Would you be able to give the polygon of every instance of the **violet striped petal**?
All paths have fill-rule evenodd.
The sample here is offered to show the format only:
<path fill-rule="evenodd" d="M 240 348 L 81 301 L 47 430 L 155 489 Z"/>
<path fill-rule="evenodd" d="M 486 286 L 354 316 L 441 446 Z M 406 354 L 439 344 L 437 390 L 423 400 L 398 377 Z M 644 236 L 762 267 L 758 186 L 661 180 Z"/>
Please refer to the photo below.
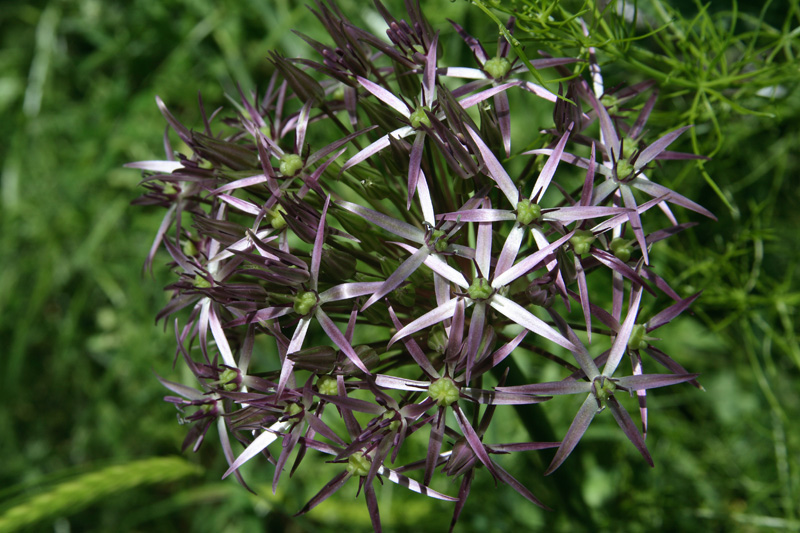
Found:
<path fill-rule="evenodd" d="M 571 351 L 575 351 L 575 346 L 569 341 L 543 321 L 532 314 L 520 305 L 502 295 L 495 293 L 489 301 L 490 305 L 496 310 L 517 324 L 527 329 L 533 333 L 543 337 Z"/>
<path fill-rule="evenodd" d="M 368 91 L 384 103 L 395 110 L 404 117 L 408 119 L 410 115 L 410 111 L 407 105 L 395 95 L 377 84 L 367 79 L 360 76 L 356 76 L 357 81 Z"/>
<path fill-rule="evenodd" d="M 623 430 L 628 439 L 633 443 L 651 467 L 655 466 L 645 443 L 644 440 L 635 425 L 627 410 L 618 402 L 614 396 L 610 396 L 605 402 L 618 424 Z"/>
<path fill-rule="evenodd" d="M 637 391 L 674 385 L 696 379 L 701 374 L 642 374 L 640 375 L 625 376 L 615 380 L 616 385 L 630 390 Z"/>
<path fill-rule="evenodd" d="M 539 175 L 531 193 L 530 202 L 540 202 L 552 179 L 559 163 L 570 134 L 575 124 L 571 123 L 560 139 L 558 143 L 549 156 Z"/>
<path fill-rule="evenodd" d="M 589 394 L 576 415 L 554 457 L 550 465 L 543 475 L 548 475 L 555 471 L 565 460 L 573 450 L 578 443 L 596 414 L 597 412 L 597 406 L 595 397 L 591 394 Z"/>
<path fill-rule="evenodd" d="M 486 171 L 490 178 L 494 180 L 497 185 L 508 199 L 512 206 L 516 206 L 519 200 L 519 192 L 510 177 L 501 164 L 482 139 L 470 126 L 466 126 L 468 132 L 477 146 L 481 156 L 486 166 Z"/>
<path fill-rule="evenodd" d="M 518 278 L 526 274 L 535 268 L 558 248 L 572 237 L 573 231 L 555 241 L 547 246 L 528 256 L 501 274 L 496 276 L 490 285 L 494 288 L 498 289 L 509 284 Z"/>
<path fill-rule="evenodd" d="M 685 126 L 663 136 L 649 145 L 640 152 L 634 163 L 634 169 L 638 171 L 657 157 L 661 153 L 684 132 L 692 127 L 691 125 L 689 126 Z"/>
<path fill-rule="evenodd" d="M 622 357 L 626 350 L 637 317 L 642 294 L 642 289 L 639 285 L 632 289 L 632 300 L 629 307 L 627 316 L 615 338 L 613 343 L 605 366 L 602 375 L 608 377 L 612 376 L 620 362 Z"/>
<path fill-rule="evenodd" d="M 378 226 L 394 234 L 414 242 L 421 244 L 425 244 L 424 235 L 424 231 L 412 225 L 371 209 L 349 202 L 343 200 L 336 203 L 337 206 L 360 216 Z"/>

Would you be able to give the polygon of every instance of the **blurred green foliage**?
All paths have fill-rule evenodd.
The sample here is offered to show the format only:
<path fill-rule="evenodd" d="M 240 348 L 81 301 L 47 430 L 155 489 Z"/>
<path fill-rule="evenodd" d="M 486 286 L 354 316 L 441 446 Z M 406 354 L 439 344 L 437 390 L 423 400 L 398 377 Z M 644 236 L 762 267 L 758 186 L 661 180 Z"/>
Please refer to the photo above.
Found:
<path fill-rule="evenodd" d="M 183 0 L 115 2 L 54 0 L 7 4 L 0 11 L 0 270 L 0 348 L 5 409 L 0 410 L 0 524 L 12 510 L 92 476 L 108 465 L 139 465 L 135 461 L 178 454 L 184 433 L 152 372 L 178 381 L 187 377 L 172 368 L 173 334 L 153 325 L 154 314 L 166 300 L 164 258 L 157 258 L 154 279 L 140 271 L 162 213 L 128 206 L 138 194 L 136 172 L 120 169 L 124 162 L 162 157 L 164 122 L 153 102 L 157 93 L 188 126 L 198 125 L 197 91 L 210 109 L 226 103 L 224 93 L 264 86 L 269 74 L 266 52 L 274 48 L 291 57 L 308 53 L 303 41 L 287 31 L 292 27 L 325 41 L 308 9 L 289 0 L 204 2 Z M 530 55 L 538 47 L 573 55 L 589 44 L 597 45 L 608 86 L 656 76 L 663 94 L 651 121 L 697 124 L 682 149 L 715 156 L 701 166 L 668 163 L 658 177 L 717 213 L 720 223 L 706 222 L 664 244 L 662 273 L 687 295 L 702 289 L 705 295 L 693 306 L 695 316 L 664 327 L 662 347 L 693 372 L 701 372 L 706 394 L 689 388 L 652 396 L 649 442 L 657 468 L 647 469 L 609 424 L 593 426 L 566 467 L 553 475 L 555 483 L 539 483 L 548 455 L 526 455 L 504 464 L 556 511 L 543 513 L 482 472 L 458 527 L 460 531 L 554 530 L 579 532 L 589 526 L 572 518 L 558 499 L 567 491 L 580 491 L 594 531 L 800 531 L 796 502 L 800 500 L 800 347 L 798 339 L 800 191 L 793 179 L 800 174 L 800 95 L 797 91 L 800 14 L 796 0 L 758 6 L 652 2 L 641 12 L 663 31 L 635 41 L 619 40 L 627 24 L 579 2 L 483 2 L 489 12 L 523 6 L 585 13 L 597 40 L 583 41 L 572 25 L 560 36 L 515 33 Z M 264 461 L 244 468 L 258 496 L 219 478 L 225 467 L 213 434 L 197 456 L 187 453 L 184 458 L 204 468 L 199 477 L 181 461 L 174 476 L 131 475 L 121 489 L 85 498 L 86 509 L 60 507 L 30 527 L 41 531 L 327 531 L 370 528 L 363 504 L 349 487 L 305 518 L 289 519 L 337 470 L 332 464 L 281 485 L 274 497 L 269 486 L 273 469 Z M 378 495 L 387 531 L 441 531 L 449 525 L 451 506 L 405 495 L 387 484 Z M 435 27 L 454 37 L 444 17 L 455 19 L 487 43 L 498 31 L 482 10 L 461 1 L 427 10 Z M 547 412 L 556 435 L 563 435 L 577 405 L 564 400 Z M 376 33 L 374 11 L 355 0 L 340 0 L 341 9 Z M 675 57 L 660 63 L 651 58 L 664 53 Z M 433 487 L 453 494 L 457 486 Z"/>

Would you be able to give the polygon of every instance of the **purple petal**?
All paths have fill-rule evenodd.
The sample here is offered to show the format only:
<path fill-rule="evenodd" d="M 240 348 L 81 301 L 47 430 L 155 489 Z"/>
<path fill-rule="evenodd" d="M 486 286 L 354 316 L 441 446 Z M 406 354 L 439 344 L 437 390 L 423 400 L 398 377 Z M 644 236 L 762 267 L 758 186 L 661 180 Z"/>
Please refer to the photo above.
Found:
<path fill-rule="evenodd" d="M 660 312 L 647 321 L 647 332 L 652 331 L 668 323 L 683 312 L 701 295 L 702 291 L 701 291 L 691 296 L 681 300 Z"/>
<path fill-rule="evenodd" d="M 496 111 L 506 157 L 510 157 L 511 149 L 510 114 L 508 96 L 506 92 L 502 92 L 494 96 L 495 111 Z"/>
<path fill-rule="evenodd" d="M 613 343 L 605 366 L 603 370 L 603 375 L 607 377 L 612 376 L 620 362 L 623 355 L 627 349 L 628 342 L 637 318 L 642 292 L 641 286 L 632 288 L 632 301 L 629 307 L 627 316 L 615 338 Z"/>
<path fill-rule="evenodd" d="M 383 282 L 353 282 L 351 283 L 344 283 L 333 287 L 319 294 L 319 303 L 321 304 L 329 302 L 345 300 L 373 293 L 385 283 Z"/>
<path fill-rule="evenodd" d="M 626 376 L 616 380 L 616 384 L 627 389 L 637 391 L 668 386 L 694 380 L 700 375 L 698 374 L 644 374 L 640 375 Z"/>
<path fill-rule="evenodd" d="M 436 71 L 438 39 L 438 31 L 429 46 L 429 49 L 426 57 L 422 83 L 423 92 L 422 99 L 422 105 L 427 106 L 433 106 L 436 100 Z"/>
<path fill-rule="evenodd" d="M 413 255 L 406 259 L 385 281 L 381 286 L 365 303 L 361 309 L 362 312 L 376 302 L 395 289 L 406 279 L 414 273 L 425 260 L 430 253 L 428 246 L 423 246 L 415 251 Z"/>
<path fill-rule="evenodd" d="M 460 222 L 488 222 L 516 220 L 516 217 L 512 211 L 496 209 L 468 209 L 437 215 L 436 219 Z"/>
<path fill-rule="evenodd" d="M 623 406 L 619 404 L 615 397 L 611 396 L 606 400 L 606 404 L 617 422 L 631 442 L 635 445 L 650 466 L 653 468 L 654 464 L 644 441 L 630 416 Z"/>
<path fill-rule="evenodd" d="M 317 320 L 327 335 L 342 352 L 361 370 L 366 374 L 370 374 L 370 372 L 353 349 L 351 345 L 344 336 L 333 321 L 322 311 L 318 306 L 315 315 Z"/>
<path fill-rule="evenodd" d="M 405 118 L 409 118 L 410 115 L 410 111 L 407 105 L 393 94 L 382 87 L 360 76 L 356 76 L 357 81 L 368 91 L 371 93 L 384 103 L 394 109 Z"/>
<path fill-rule="evenodd" d="M 479 150 L 481 156 L 486 166 L 486 170 L 488 174 L 495 182 L 508 199 L 512 206 L 516 206 L 519 200 L 519 193 L 510 177 L 498 160 L 478 134 L 471 128 L 471 127 L 466 126 L 469 133 Z"/>
<path fill-rule="evenodd" d="M 689 125 L 678 129 L 663 136 L 645 148 L 638 156 L 634 164 L 634 169 L 637 170 L 641 169 L 663 152 L 674 140 L 684 132 L 693 126 Z"/>
<path fill-rule="evenodd" d="M 571 351 L 576 350 L 575 346 L 543 321 L 535 316 L 518 304 L 499 294 L 495 294 L 490 301 L 491 306 L 509 319 L 532 332 L 545 338 Z"/>
<path fill-rule="evenodd" d="M 492 282 L 491 286 L 496 289 L 508 285 L 518 278 L 526 274 L 534 269 L 558 248 L 572 237 L 574 232 L 571 232 L 527 257 L 511 267 L 501 274 L 496 276 Z"/>
<path fill-rule="evenodd" d="M 548 475 L 555 471 L 564 461 L 569 455 L 578 443 L 596 414 L 597 412 L 597 405 L 594 396 L 590 394 L 587 397 L 575 417 L 552 461 L 544 475 Z"/>
<path fill-rule="evenodd" d="M 417 183 L 419 179 L 423 148 L 426 135 L 424 131 L 418 131 L 413 144 L 410 156 L 408 179 L 407 210 L 410 210 L 413 196 L 417 189 Z"/>
<path fill-rule="evenodd" d="M 279 435 L 291 426 L 292 421 L 284 421 L 274 425 L 268 430 L 263 430 L 261 434 L 252 441 L 230 466 L 228 470 L 223 474 L 222 479 L 224 479 L 248 461 L 260 453 L 278 439 Z"/>
<path fill-rule="evenodd" d="M 390 346 L 399 340 L 435 324 L 452 317 L 459 297 L 454 297 L 446 303 L 435 308 L 408 324 L 395 334 L 389 341 L 388 346 Z"/>
<path fill-rule="evenodd" d="M 573 128 L 574 124 L 571 123 L 560 139 L 541 171 L 533 188 L 530 198 L 532 202 L 540 202 L 550 183 L 561 159 L 566 143 Z"/>
<path fill-rule="evenodd" d="M 356 214 L 362 217 L 376 225 L 394 234 L 409 240 L 420 244 L 424 244 L 424 232 L 420 229 L 407 223 L 381 213 L 353 203 L 345 201 L 338 201 L 336 205 L 346 210 Z"/>
<path fill-rule="evenodd" d="M 496 387 L 496 390 L 500 392 L 533 395 L 561 395 L 585 393 L 591 392 L 591 383 L 583 381 L 566 380 L 563 381 L 503 387 Z"/>
<path fill-rule="evenodd" d="M 636 177 L 631 183 L 632 186 L 654 197 L 667 196 L 667 201 L 686 208 L 708 217 L 716 221 L 717 219 L 712 213 L 698 204 L 671 190 L 663 186 L 641 177 Z"/>

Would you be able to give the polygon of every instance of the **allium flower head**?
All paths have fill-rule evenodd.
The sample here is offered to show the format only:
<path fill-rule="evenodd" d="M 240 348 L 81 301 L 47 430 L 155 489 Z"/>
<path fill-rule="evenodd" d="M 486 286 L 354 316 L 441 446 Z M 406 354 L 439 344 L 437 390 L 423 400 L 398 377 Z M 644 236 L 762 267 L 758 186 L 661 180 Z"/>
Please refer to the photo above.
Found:
<path fill-rule="evenodd" d="M 478 466 L 534 504 L 546 507 L 528 487 L 544 481 L 532 472 L 511 475 L 495 456 L 557 448 L 547 474 L 566 461 L 598 412 L 606 409 L 649 464 L 653 462 L 644 440 L 648 430 L 646 390 L 688 382 L 699 387 L 697 377 L 661 350 L 651 332 L 681 315 L 698 295 L 682 299 L 650 267 L 651 245 L 693 225 L 678 223 L 668 204 L 713 217 L 702 207 L 648 177 L 655 160 L 689 158 L 666 150 L 689 126 L 658 136 L 643 127 L 656 102 L 654 91 L 630 126 L 619 113 L 620 106 L 652 87 L 646 83 L 603 96 L 602 87 L 574 77 L 557 94 L 535 82 L 503 38 L 493 53 L 454 21 L 451 28 L 432 28 L 417 2 L 408 0 L 406 18 L 397 18 L 377 1 L 376 8 L 387 24 L 386 39 L 353 25 L 335 5 L 318 2 L 311 9 L 331 36 L 327 44 L 303 36 L 320 57 L 290 60 L 276 52 L 269 57 L 275 71 L 263 93 L 239 94 L 241 102 L 231 113 L 204 113 L 201 132 L 185 127 L 159 98 L 157 108 L 192 155 L 174 157 L 167 137 L 167 160 L 130 163 L 144 173 L 142 204 L 167 210 L 145 264 L 151 268 L 157 249 L 165 248 L 174 276 L 169 301 L 157 318 L 174 321 L 176 355 L 196 377 L 196 389 L 159 378 L 176 396 L 167 397 L 191 428 L 184 446 L 197 450 L 215 423 L 231 473 L 244 483 L 238 468 L 262 454 L 272 461 L 273 491 L 295 470 L 328 455 L 332 477 L 299 513 L 308 512 L 354 478 L 365 498 L 374 529 L 381 529 L 375 481 L 389 480 L 423 495 L 455 503 L 453 527 L 466 503 Z M 484 437 L 514 430 L 513 406 L 550 402 L 555 395 L 586 394 L 562 442 L 484 442 Z M 513 153 L 511 120 L 525 120 L 527 106 L 552 106 L 553 127 L 542 132 L 538 150 Z M 456 31 L 475 60 L 471 65 L 443 65 L 443 34 Z M 414 463 L 394 465 L 407 442 L 427 440 L 427 452 Z M 530 64 L 542 70 L 588 60 L 595 75 L 600 73 L 591 53 L 588 58 L 540 58 Z M 436 476 L 460 478 L 458 495 L 446 495 L 429 487 Z M 504 386 L 512 358 L 529 358 L 530 375 L 514 375 L 514 386 Z M 636 393 L 642 422 L 641 432 L 618 398 Z M 648 320 L 640 316 L 645 301 L 663 296 L 673 301 Z M 547 365 L 563 368 L 563 380 L 545 383 L 541 373 Z M 667 213 L 668 227 L 653 227 L 652 206 Z M 583 169 L 578 187 L 566 163 Z M 644 371 L 652 359 L 669 373 Z M 588 134 L 593 121 L 600 122 L 600 139 Z M 521 171 L 510 156 L 527 163 Z"/>

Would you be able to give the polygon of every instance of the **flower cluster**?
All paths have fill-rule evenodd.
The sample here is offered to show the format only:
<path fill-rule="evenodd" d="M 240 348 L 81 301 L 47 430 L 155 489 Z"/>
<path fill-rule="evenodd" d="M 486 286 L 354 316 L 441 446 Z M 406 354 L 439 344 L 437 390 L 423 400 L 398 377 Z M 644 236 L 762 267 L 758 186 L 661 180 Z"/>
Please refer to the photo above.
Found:
<path fill-rule="evenodd" d="M 207 115 L 200 101 L 203 123 L 199 131 L 188 129 L 157 99 L 159 109 L 186 149 L 174 153 L 166 136 L 167 160 L 130 163 L 144 172 L 142 203 L 167 209 L 145 266 L 150 269 L 158 248 L 168 251 L 176 278 L 167 288 L 173 296 L 157 318 L 174 321 L 177 354 L 197 378 L 199 389 L 161 379 L 191 430 L 183 446 L 198 449 L 212 424 L 217 428 L 232 473 L 244 484 L 238 468 L 260 454 L 274 464 L 274 489 L 294 452 L 292 471 L 315 449 L 343 467 L 300 512 L 309 511 L 352 478 L 357 478 L 376 531 L 381 527 L 374 483 L 386 479 L 427 496 L 455 502 L 453 526 L 466 502 L 477 465 L 540 507 L 545 505 L 490 456 L 557 447 L 548 474 L 568 458 L 595 415 L 606 408 L 648 463 L 646 390 L 686 382 L 699 386 L 694 375 L 652 344 L 649 334 L 686 310 L 697 295 L 682 299 L 650 266 L 651 245 L 692 225 L 678 223 L 670 205 L 713 217 L 707 210 L 646 176 L 656 160 L 694 157 L 666 150 L 686 126 L 655 139 L 644 127 L 657 97 L 650 82 L 604 94 L 598 64 L 589 56 L 592 84 L 573 73 L 580 60 L 545 57 L 531 62 L 535 69 L 553 69 L 569 81 L 557 94 L 530 80 L 529 66 L 509 58 L 509 44 L 502 38 L 493 57 L 459 24 L 441 31 L 458 33 L 474 56 L 475 66 L 442 67 L 442 42 L 417 5 L 407 1 L 407 20 L 396 19 L 378 2 L 388 41 L 355 26 L 332 4 L 317 3 L 314 12 L 330 34 L 330 45 L 304 37 L 322 58 L 289 60 L 276 53 L 269 58 L 275 72 L 263 94 L 242 94 L 234 116 Z M 489 425 L 508 423 L 510 413 L 496 417 L 498 407 L 544 402 L 561 393 L 587 395 L 562 442 L 483 442 Z M 512 120 L 525 120 L 526 108 L 540 102 L 553 107 L 554 126 L 540 133 L 538 149 L 514 153 Z M 537 357 L 531 368 L 558 364 L 565 374 L 559 382 L 542 382 L 539 375 L 513 376 L 520 385 L 506 386 L 510 357 Z M 416 462 L 394 466 L 405 442 L 427 438 L 427 454 Z M 437 472 L 462 479 L 457 496 L 448 496 L 429 487 Z M 638 396 L 641 429 L 618 400 L 622 392 Z M 668 304 L 647 319 L 640 315 L 643 297 Z M 652 207 L 661 210 L 663 227 L 650 229 Z M 650 91 L 638 114 L 625 104 Z M 510 156 L 528 162 L 510 174 Z M 654 362 L 662 373 L 644 372 Z"/>

